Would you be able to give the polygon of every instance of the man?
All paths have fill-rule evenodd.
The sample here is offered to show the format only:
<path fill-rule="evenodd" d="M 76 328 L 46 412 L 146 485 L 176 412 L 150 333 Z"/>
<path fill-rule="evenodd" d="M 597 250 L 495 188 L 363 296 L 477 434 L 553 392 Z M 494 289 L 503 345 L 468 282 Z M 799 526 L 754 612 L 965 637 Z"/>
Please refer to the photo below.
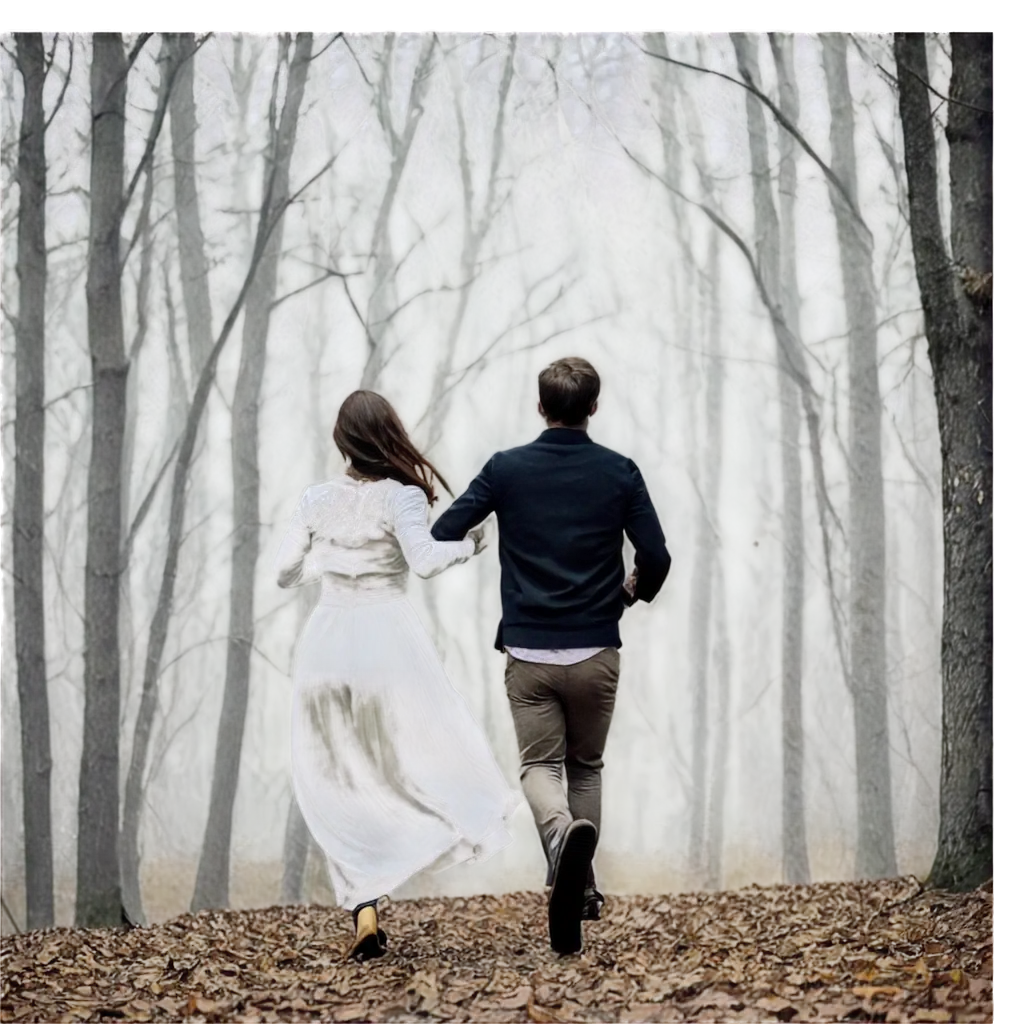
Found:
<path fill-rule="evenodd" d="M 597 412 L 600 378 L 590 363 L 578 357 L 554 361 L 539 376 L 539 407 L 548 427 L 533 443 L 495 454 L 468 488 L 438 520 L 431 531 L 437 540 L 458 540 L 494 511 L 498 520 L 502 610 L 495 647 L 508 653 L 505 680 L 520 751 L 522 787 L 532 810 L 549 865 L 549 935 L 553 950 L 572 954 L 582 947 L 580 919 L 598 919 L 603 898 L 596 888 L 591 864 L 600 828 L 602 756 L 614 706 L 619 670 L 619 620 L 626 605 L 654 599 L 671 566 L 662 530 L 638 468 L 631 460 L 593 442 L 587 432 L 590 417 Z M 624 583 L 623 532 L 635 547 L 635 569 Z M 567 796 L 562 785 L 563 768 L 569 785 Z"/>

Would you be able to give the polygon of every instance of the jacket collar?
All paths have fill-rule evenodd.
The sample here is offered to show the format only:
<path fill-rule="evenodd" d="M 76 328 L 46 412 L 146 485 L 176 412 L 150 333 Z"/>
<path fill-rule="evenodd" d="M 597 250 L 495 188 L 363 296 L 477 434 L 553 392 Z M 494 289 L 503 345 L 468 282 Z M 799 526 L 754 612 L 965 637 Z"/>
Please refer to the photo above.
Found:
<path fill-rule="evenodd" d="M 544 430 L 536 440 L 536 443 L 549 443 L 570 445 L 579 444 L 590 444 L 594 443 L 586 431 L 576 428 L 557 427 Z"/>

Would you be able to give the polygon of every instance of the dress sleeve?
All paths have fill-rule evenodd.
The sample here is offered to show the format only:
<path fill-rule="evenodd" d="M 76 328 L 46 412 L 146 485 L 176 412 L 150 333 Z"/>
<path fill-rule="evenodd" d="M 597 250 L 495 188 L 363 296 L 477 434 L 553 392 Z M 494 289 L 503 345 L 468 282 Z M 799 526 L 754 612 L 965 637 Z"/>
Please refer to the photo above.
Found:
<path fill-rule="evenodd" d="M 278 552 L 275 564 L 278 586 L 285 588 L 296 587 L 315 582 L 320 578 L 321 574 L 310 554 L 312 545 L 312 531 L 309 526 L 307 490 L 303 495 L 289 523 L 285 537 Z"/>
<path fill-rule="evenodd" d="M 475 552 L 475 544 L 468 538 L 456 541 L 438 541 L 433 539 L 427 524 L 427 497 L 419 487 L 406 486 L 395 492 L 394 503 L 394 533 L 409 566 L 419 577 L 428 578 L 438 574 L 454 564 L 467 561 Z"/>

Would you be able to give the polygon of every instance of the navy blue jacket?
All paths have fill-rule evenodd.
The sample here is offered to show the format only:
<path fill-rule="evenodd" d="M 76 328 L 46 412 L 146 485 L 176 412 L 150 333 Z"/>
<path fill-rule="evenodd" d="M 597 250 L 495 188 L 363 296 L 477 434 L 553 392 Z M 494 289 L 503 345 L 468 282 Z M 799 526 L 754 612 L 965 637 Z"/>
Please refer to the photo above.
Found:
<path fill-rule="evenodd" d="M 623 532 L 635 547 L 636 599 L 651 602 L 666 578 L 671 561 L 659 522 L 638 467 L 629 459 L 592 441 L 584 430 L 553 427 L 544 431 L 533 443 L 494 454 L 468 488 L 434 524 L 431 534 L 439 541 L 459 540 L 494 511 L 498 520 L 502 613 L 495 645 L 542 649 L 621 646 L 618 622 L 629 599 L 624 590 Z"/>

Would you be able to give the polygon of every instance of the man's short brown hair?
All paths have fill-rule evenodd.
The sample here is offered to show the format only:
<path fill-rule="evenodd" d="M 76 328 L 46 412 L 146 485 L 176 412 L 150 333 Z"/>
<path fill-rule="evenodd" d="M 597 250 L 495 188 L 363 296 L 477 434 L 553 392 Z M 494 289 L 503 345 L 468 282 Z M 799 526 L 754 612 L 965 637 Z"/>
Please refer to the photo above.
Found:
<path fill-rule="evenodd" d="M 600 379 L 598 373 L 587 360 L 577 357 L 567 357 L 554 361 L 539 374 L 539 393 L 540 403 L 548 420 L 570 426 L 577 426 L 587 419 L 600 391 Z"/>

